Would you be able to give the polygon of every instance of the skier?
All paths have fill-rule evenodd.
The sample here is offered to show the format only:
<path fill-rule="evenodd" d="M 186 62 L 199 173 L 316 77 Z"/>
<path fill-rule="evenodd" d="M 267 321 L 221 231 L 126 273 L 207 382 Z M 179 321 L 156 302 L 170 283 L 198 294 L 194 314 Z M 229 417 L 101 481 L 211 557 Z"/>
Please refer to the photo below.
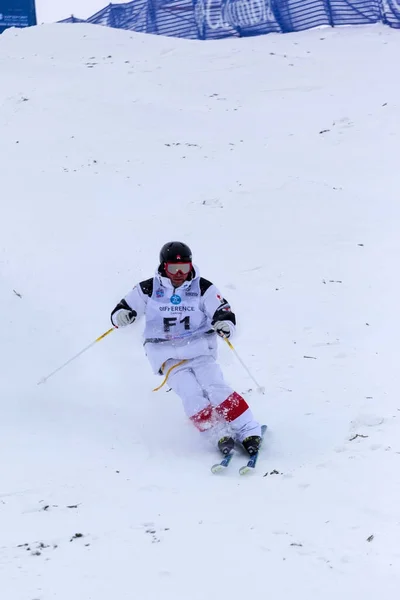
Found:
<path fill-rule="evenodd" d="M 181 398 L 186 415 L 200 432 L 208 432 L 217 443 L 219 449 L 225 456 L 231 452 L 236 441 L 242 444 L 251 457 L 256 454 L 261 442 L 261 429 L 245 399 L 231 388 L 225 381 L 217 361 L 217 335 L 230 339 L 235 330 L 236 318 L 228 302 L 222 296 L 214 284 L 200 276 L 198 267 L 192 264 L 192 252 L 186 244 L 178 241 L 165 243 L 160 252 L 159 266 L 154 276 L 136 285 L 117 305 L 111 313 L 112 324 L 118 328 L 133 324 L 140 316 L 145 315 L 144 345 L 145 352 L 155 374 L 164 375 L 173 391 Z"/>

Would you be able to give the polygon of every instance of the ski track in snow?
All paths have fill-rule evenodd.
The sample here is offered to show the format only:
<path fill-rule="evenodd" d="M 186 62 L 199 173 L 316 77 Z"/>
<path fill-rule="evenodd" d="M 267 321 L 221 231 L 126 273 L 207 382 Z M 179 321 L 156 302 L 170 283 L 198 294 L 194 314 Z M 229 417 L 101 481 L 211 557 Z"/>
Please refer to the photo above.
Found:
<path fill-rule="evenodd" d="M 0 158 L 2 218 L 0 222 L 0 296 L 2 309 L 0 418 L 0 582 L 6 600 L 209 599 L 225 596 L 234 600 L 256 594 L 280 600 L 396 598 L 400 581 L 399 519 L 400 465 L 398 382 L 398 197 L 399 82 L 397 77 L 400 34 L 383 26 L 316 30 L 294 34 L 202 43 L 136 34 L 94 26 L 50 26 L 6 31 L 0 38 Z M 227 378 L 250 402 L 258 418 L 269 426 L 256 472 L 245 478 L 237 476 L 244 457 L 236 456 L 222 477 L 209 472 L 217 457 L 185 420 L 179 401 L 166 387 L 159 393 L 141 347 L 141 323 L 108 337 L 41 386 L 38 381 L 109 328 L 109 312 L 132 285 L 154 273 L 160 246 L 173 237 L 190 243 L 202 274 L 216 283 L 234 307 L 239 325 L 234 345 L 267 392 L 259 396 L 233 354 L 221 343 L 220 360 Z"/>

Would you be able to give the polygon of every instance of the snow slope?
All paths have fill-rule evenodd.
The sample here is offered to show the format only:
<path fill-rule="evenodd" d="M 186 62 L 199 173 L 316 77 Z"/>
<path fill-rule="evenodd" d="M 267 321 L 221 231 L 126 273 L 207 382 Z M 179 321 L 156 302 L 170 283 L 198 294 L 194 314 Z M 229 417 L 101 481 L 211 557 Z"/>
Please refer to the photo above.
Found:
<path fill-rule="evenodd" d="M 202 43 L 139 35 L 100 27 L 52 25 L 4 33 L 0 38 L 0 161 L 1 183 L 0 257 L 1 354 L 0 401 L 0 588 L 6 600 L 159 600 L 265 597 L 280 600 L 397 598 L 400 581 L 399 518 L 400 462 L 398 381 L 399 347 L 398 292 L 399 222 L 398 181 L 400 122 L 398 63 L 400 34 L 385 27 L 330 29 L 280 36 Z M 240 324 L 234 346 L 266 389 L 265 397 L 252 392 L 252 382 L 229 349 L 221 344 L 220 359 L 229 382 L 247 397 L 259 419 L 270 426 L 257 472 L 246 480 L 238 477 L 239 458 L 222 478 L 211 475 L 209 468 L 217 457 L 185 420 L 179 400 L 166 390 L 151 392 L 160 381 L 153 376 L 141 348 L 142 324 L 112 334 L 41 386 L 37 382 L 109 328 L 109 312 L 132 285 L 154 273 L 161 244 L 174 237 L 190 243 L 203 275 L 214 281 L 233 304 Z"/>

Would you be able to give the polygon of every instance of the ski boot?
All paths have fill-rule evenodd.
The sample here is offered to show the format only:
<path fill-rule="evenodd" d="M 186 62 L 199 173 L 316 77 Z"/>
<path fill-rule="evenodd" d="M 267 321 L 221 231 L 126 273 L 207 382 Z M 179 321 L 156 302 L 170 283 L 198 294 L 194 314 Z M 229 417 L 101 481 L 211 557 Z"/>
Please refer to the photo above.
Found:
<path fill-rule="evenodd" d="M 259 450 L 262 440 L 263 439 L 259 436 L 249 436 L 243 440 L 242 444 L 245 449 L 249 454 L 250 456 L 254 456 Z"/>
<path fill-rule="evenodd" d="M 234 441 L 232 437 L 225 436 L 218 441 L 218 448 L 221 452 L 225 456 L 229 454 L 233 450 L 235 442 Z"/>

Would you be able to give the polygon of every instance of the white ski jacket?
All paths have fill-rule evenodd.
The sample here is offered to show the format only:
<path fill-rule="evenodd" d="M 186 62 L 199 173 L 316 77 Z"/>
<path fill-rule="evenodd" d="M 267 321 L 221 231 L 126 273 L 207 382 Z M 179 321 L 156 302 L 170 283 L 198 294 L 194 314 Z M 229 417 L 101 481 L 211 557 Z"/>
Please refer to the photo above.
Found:
<path fill-rule="evenodd" d="M 181 360 L 196 358 L 202 355 L 211 355 L 216 359 L 217 345 L 216 335 L 212 327 L 216 321 L 229 320 L 234 329 L 236 320 L 230 306 L 213 283 L 201 277 L 197 267 L 193 267 L 191 278 L 178 288 L 174 288 L 169 278 L 162 276 L 159 271 L 151 278 L 138 284 L 124 297 L 111 313 L 111 320 L 114 325 L 113 314 L 121 308 L 130 308 L 137 317 L 145 316 L 144 341 L 145 351 L 154 372 L 161 373 L 162 365 L 169 359 Z"/>

